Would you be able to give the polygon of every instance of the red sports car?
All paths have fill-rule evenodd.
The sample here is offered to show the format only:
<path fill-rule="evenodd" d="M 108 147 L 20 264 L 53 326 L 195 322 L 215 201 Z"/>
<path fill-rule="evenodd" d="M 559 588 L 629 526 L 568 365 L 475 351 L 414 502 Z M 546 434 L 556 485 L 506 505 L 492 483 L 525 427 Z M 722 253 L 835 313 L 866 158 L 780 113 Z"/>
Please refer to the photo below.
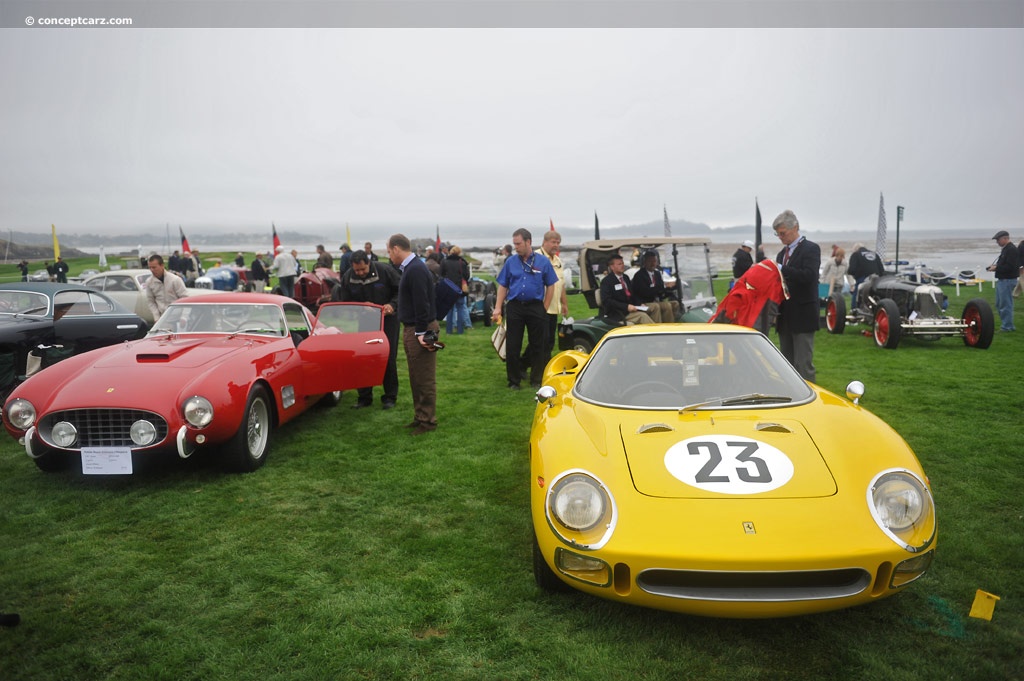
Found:
<path fill-rule="evenodd" d="M 3 423 L 41 470 L 54 472 L 80 460 L 85 474 L 131 474 L 133 458 L 161 450 L 174 450 L 184 459 L 199 451 L 222 456 L 233 470 L 251 471 L 263 465 L 270 448 L 272 431 L 320 401 L 336 405 L 341 391 L 381 384 L 389 350 L 380 306 L 337 302 L 322 306 L 316 318 L 297 301 L 271 294 L 225 293 L 182 299 L 170 306 L 145 338 L 73 357 L 36 374 L 12 392 L 3 408 Z"/>

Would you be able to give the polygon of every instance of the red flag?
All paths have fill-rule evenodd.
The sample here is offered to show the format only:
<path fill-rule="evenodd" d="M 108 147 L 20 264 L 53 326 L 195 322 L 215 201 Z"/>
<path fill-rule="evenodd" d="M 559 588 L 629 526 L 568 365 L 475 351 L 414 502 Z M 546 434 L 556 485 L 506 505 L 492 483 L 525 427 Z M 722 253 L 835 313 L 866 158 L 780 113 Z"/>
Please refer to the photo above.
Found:
<path fill-rule="evenodd" d="M 553 221 L 550 217 L 549 219 L 550 225 L 550 231 L 555 231 L 554 224 L 553 226 Z"/>
<path fill-rule="evenodd" d="M 180 225 L 179 226 L 179 230 L 181 241 L 181 245 L 182 253 L 188 252 L 191 253 L 191 249 L 187 240 Z"/>
<path fill-rule="evenodd" d="M 281 244 L 280 239 L 276 231 L 276 226 L 272 222 L 272 230 L 273 252 L 276 253 L 278 248 Z"/>
<path fill-rule="evenodd" d="M 440 253 L 441 249 L 441 240 L 439 234 L 439 224 L 436 228 L 436 233 L 435 252 Z"/>

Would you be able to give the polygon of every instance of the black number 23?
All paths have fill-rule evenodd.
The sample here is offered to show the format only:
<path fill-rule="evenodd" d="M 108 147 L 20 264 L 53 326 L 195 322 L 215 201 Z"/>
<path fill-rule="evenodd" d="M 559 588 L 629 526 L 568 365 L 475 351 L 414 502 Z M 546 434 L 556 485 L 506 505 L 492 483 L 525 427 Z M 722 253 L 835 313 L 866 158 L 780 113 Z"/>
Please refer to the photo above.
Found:
<path fill-rule="evenodd" d="M 735 456 L 736 460 L 743 463 L 752 463 L 756 469 L 754 473 L 746 467 L 736 467 L 735 472 L 740 481 L 750 483 L 769 483 L 773 480 L 769 470 L 764 460 L 754 455 L 759 446 L 757 442 L 727 442 L 728 447 L 740 447 L 743 451 Z M 722 455 L 717 443 L 710 441 L 690 442 L 687 446 L 690 455 L 697 456 L 707 455 L 709 460 L 697 473 L 695 481 L 699 483 L 726 483 L 731 482 L 729 475 L 714 475 L 715 470 L 722 462 Z"/>

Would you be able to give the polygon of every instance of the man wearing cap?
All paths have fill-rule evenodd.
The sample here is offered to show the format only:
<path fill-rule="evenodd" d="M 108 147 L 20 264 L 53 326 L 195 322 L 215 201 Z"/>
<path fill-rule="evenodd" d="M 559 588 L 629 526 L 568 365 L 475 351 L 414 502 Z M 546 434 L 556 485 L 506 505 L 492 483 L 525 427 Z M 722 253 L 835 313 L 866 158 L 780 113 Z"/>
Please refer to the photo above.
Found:
<path fill-rule="evenodd" d="M 251 265 L 251 278 L 252 292 L 261 293 L 265 291 L 268 279 L 267 271 L 264 263 L 262 259 L 264 253 L 257 251 Z"/>
<path fill-rule="evenodd" d="M 294 288 L 298 264 L 295 258 L 289 253 L 285 251 L 284 246 L 278 246 L 275 250 L 276 255 L 271 266 L 272 271 L 278 278 L 282 295 L 290 298 L 294 298 Z"/>
<path fill-rule="evenodd" d="M 754 247 L 753 241 L 746 239 L 732 256 L 732 268 L 734 280 L 740 278 L 753 264 L 753 258 L 751 254 Z"/>
<path fill-rule="evenodd" d="M 351 264 L 351 259 L 352 251 L 348 243 L 344 243 L 340 245 L 341 255 L 339 259 L 339 274 L 342 275 L 348 270 Z"/>
<path fill-rule="evenodd" d="M 992 237 L 1002 250 L 995 264 L 990 266 L 986 269 L 995 273 L 996 305 L 1000 320 L 1000 331 L 1008 332 L 1015 331 L 1013 319 L 1013 298 L 1012 293 L 1018 281 L 1020 274 L 1019 250 L 1012 244 L 1008 232 L 1004 230 L 1000 230 Z"/>

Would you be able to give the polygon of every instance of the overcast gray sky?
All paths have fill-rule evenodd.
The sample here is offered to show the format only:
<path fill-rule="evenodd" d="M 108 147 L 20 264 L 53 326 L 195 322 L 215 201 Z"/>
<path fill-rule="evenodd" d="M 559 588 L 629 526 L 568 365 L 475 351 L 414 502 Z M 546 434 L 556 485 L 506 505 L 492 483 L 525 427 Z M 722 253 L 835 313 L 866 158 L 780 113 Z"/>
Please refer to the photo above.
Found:
<path fill-rule="evenodd" d="M 788 207 L 813 229 L 874 229 L 881 191 L 893 225 L 897 203 L 906 206 L 905 229 L 1004 228 L 1020 233 L 1024 199 L 1024 31 L 1002 29 L 636 29 L 590 30 L 419 29 L 9 30 L 0 40 L 0 229 L 122 232 L 165 224 L 249 229 L 357 226 L 441 227 L 499 223 L 532 227 L 589 225 L 596 209 L 603 227 L 659 220 L 665 204 L 670 217 L 721 227 L 752 223 L 755 195 L 767 222 Z"/>

